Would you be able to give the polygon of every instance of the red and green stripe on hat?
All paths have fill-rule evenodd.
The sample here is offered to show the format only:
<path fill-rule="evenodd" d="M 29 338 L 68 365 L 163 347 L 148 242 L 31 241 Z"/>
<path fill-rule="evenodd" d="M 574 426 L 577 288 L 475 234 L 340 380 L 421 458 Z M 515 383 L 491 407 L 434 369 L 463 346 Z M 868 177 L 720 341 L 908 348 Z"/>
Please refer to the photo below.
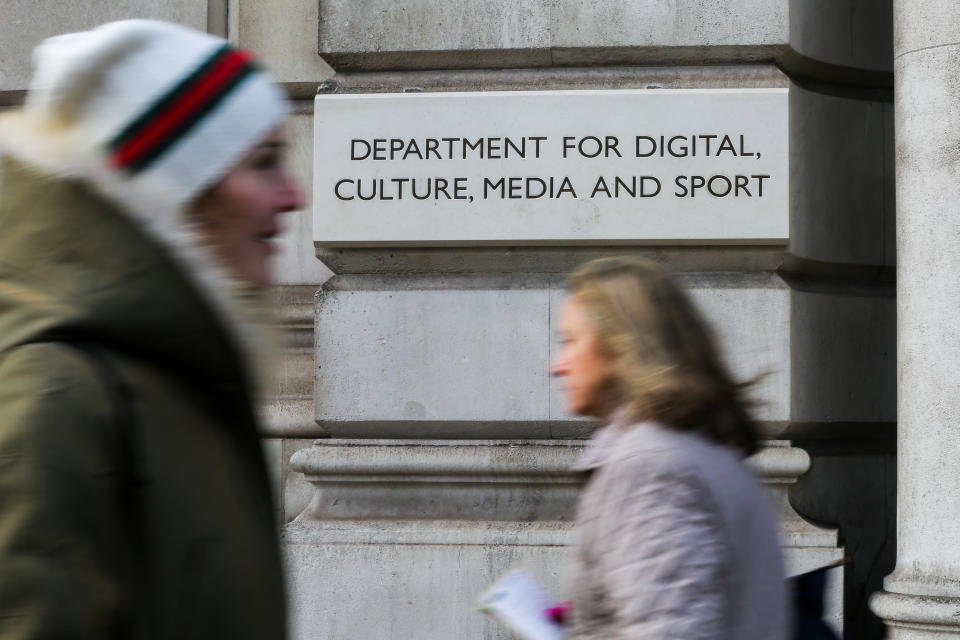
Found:
<path fill-rule="evenodd" d="M 243 81 L 259 70 L 252 53 L 224 43 L 192 73 L 163 95 L 108 143 L 110 166 L 133 175 L 146 169 L 181 140 L 206 117 L 216 110 Z"/>

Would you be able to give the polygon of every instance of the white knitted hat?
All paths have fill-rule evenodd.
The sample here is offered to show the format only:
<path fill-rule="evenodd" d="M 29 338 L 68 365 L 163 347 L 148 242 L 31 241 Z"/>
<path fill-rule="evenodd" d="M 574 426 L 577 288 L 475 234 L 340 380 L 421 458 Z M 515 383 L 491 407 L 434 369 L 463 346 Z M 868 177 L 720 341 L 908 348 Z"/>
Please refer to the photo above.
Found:
<path fill-rule="evenodd" d="M 42 42 L 34 51 L 35 74 L 16 131 L 3 130 L 7 150 L 53 173 L 84 178 L 105 194 L 141 217 L 177 212 L 235 165 L 259 141 L 282 122 L 290 109 L 281 91 L 254 62 L 251 53 L 234 48 L 223 39 L 168 23 L 145 20 L 127 20 L 103 25 L 92 30 L 53 37 Z"/>
<path fill-rule="evenodd" d="M 0 114 L 0 150 L 34 167 L 51 178 L 80 179 L 117 204 L 150 235 L 168 248 L 219 314 L 254 364 L 262 333 L 243 300 L 242 284 L 234 280 L 184 215 L 190 202 L 232 169 L 242 157 L 285 120 L 290 106 L 281 91 L 255 63 L 251 53 L 235 48 L 220 38 L 168 23 L 144 20 L 127 20 L 103 25 L 89 31 L 51 37 L 34 49 L 35 74 L 22 109 Z"/>

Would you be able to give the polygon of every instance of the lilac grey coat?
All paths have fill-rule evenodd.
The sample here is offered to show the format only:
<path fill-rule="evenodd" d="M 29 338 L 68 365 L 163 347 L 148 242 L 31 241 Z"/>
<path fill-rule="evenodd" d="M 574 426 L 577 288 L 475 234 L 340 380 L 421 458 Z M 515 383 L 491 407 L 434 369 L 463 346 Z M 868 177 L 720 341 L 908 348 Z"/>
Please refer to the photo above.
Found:
<path fill-rule="evenodd" d="M 780 547 L 769 500 L 756 478 L 732 449 L 710 443 L 700 436 L 679 432 L 649 422 L 622 427 L 614 423 L 598 431 L 575 468 L 592 473 L 579 500 L 576 523 L 579 537 L 571 574 L 573 613 L 571 640 L 786 640 L 788 622 L 787 599 Z"/>

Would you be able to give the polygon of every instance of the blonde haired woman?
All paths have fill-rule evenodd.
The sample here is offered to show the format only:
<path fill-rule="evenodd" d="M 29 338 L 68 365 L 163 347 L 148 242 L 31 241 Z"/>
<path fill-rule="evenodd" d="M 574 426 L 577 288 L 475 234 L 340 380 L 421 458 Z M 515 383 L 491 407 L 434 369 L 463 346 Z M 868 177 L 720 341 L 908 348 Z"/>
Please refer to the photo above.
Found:
<path fill-rule="evenodd" d="M 562 346 L 552 365 L 552 374 L 564 377 L 570 411 L 603 421 L 576 468 L 590 474 L 576 513 L 579 541 L 572 572 L 572 637 L 577 639 L 780 640 L 787 637 L 787 603 L 779 543 L 765 493 L 742 460 L 757 449 L 756 435 L 740 385 L 734 382 L 722 363 L 706 325 L 685 295 L 657 265 L 636 258 L 609 258 L 590 262 L 572 275 L 560 325 Z"/>

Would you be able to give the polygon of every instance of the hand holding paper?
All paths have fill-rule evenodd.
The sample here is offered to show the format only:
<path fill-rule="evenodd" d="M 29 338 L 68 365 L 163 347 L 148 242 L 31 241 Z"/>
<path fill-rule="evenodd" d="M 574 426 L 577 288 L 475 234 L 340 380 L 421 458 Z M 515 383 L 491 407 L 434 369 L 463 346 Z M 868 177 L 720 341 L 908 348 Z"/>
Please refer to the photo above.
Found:
<path fill-rule="evenodd" d="M 482 596 L 479 603 L 480 610 L 491 615 L 510 628 L 526 640 L 562 640 L 566 634 L 564 627 L 554 620 L 549 611 L 555 607 L 555 603 L 527 570 L 521 568 L 509 571 L 490 587 Z"/>

